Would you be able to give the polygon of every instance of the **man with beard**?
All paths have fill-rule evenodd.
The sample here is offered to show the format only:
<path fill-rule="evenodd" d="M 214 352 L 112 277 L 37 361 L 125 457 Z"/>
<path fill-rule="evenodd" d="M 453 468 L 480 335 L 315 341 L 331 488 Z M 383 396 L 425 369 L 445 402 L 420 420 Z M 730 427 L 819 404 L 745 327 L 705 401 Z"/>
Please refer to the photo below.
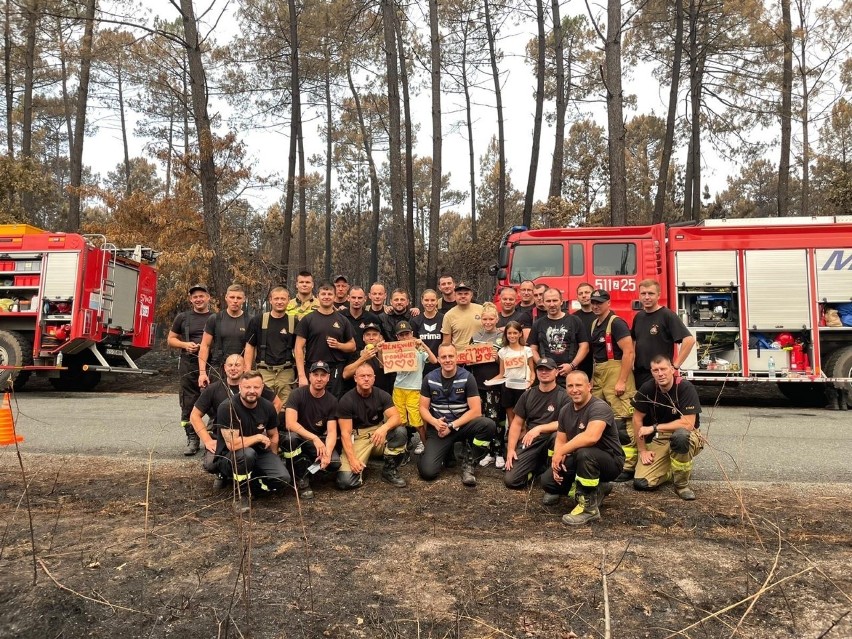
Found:
<path fill-rule="evenodd" d="M 197 284 L 189 288 L 188 294 L 191 309 L 177 314 L 167 338 L 168 346 L 181 350 L 178 371 L 180 377 L 179 400 L 181 411 L 181 425 L 187 438 L 187 445 L 183 455 L 190 456 L 194 455 L 199 451 L 200 441 L 190 424 L 190 413 L 201 392 L 198 381 L 199 377 L 198 355 L 204 332 L 204 328 L 208 319 L 213 313 L 210 308 L 210 297 L 207 287 L 202 284 Z"/>
<path fill-rule="evenodd" d="M 224 369 L 225 378 L 212 383 L 205 388 L 193 407 L 190 417 L 191 426 L 206 450 L 211 453 L 215 453 L 217 432 L 215 432 L 216 416 L 218 408 L 222 403 L 238 394 L 239 390 L 239 382 L 245 370 L 244 358 L 237 354 L 232 354 L 225 360 Z M 272 403 L 276 411 L 280 410 L 282 405 L 280 399 L 270 387 L 264 385 L 261 394 L 262 398 Z M 208 419 L 207 425 L 203 422 L 206 415 Z"/>
<path fill-rule="evenodd" d="M 398 288 L 391 293 L 391 309 L 380 316 L 382 329 L 382 333 L 385 337 L 385 341 L 397 341 L 396 328 L 397 324 L 402 321 L 409 322 L 413 315 L 408 294 L 404 289 Z"/>
<path fill-rule="evenodd" d="M 263 382 L 260 374 L 255 371 L 249 371 L 242 374 L 239 383 L 239 394 L 218 406 L 216 421 L 218 428 L 216 455 L 218 460 L 218 470 L 224 477 L 233 479 L 235 486 L 235 509 L 240 515 L 250 510 L 249 495 L 256 496 L 269 492 L 282 492 L 290 481 L 290 474 L 277 454 L 278 444 L 278 416 L 273 404 L 261 397 Z"/>
<path fill-rule="evenodd" d="M 548 313 L 534 322 L 528 343 L 536 360 L 542 357 L 549 357 L 556 361 L 559 366 L 557 382 L 560 386 L 565 386 L 565 376 L 576 368 L 589 351 L 589 337 L 580 319 L 575 316 L 566 314 L 562 309 L 562 294 L 557 289 L 549 288 L 543 295 L 544 304 Z"/>
<path fill-rule="evenodd" d="M 311 364 L 308 386 L 295 389 L 288 398 L 283 423 L 286 429 L 281 432 L 281 455 L 296 480 L 296 485 L 300 498 L 311 499 L 315 496 L 310 483 L 310 476 L 318 471 L 337 472 L 340 466 L 340 457 L 336 450 L 338 428 L 337 423 L 338 400 L 326 390 L 330 378 L 330 369 L 323 361 Z"/>
<path fill-rule="evenodd" d="M 333 308 L 334 289 L 332 285 L 327 283 L 320 286 L 318 292 L 319 307 L 300 321 L 296 328 L 296 336 L 294 356 L 300 386 L 308 386 L 308 372 L 311 364 L 318 361 L 324 361 L 329 367 L 331 374 L 328 390 L 337 397 L 341 394 L 341 374 L 350 353 L 355 352 L 356 346 L 351 323 Z"/>

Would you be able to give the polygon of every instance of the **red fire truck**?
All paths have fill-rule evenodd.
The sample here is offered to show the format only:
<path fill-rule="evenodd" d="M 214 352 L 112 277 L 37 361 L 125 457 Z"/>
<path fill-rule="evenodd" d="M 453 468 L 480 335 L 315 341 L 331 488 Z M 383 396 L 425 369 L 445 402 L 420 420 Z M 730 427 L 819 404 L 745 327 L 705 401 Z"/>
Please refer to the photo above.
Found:
<path fill-rule="evenodd" d="M 11 378 L 19 389 L 32 374 L 47 376 L 55 388 L 63 390 L 91 390 L 98 384 L 102 372 L 154 373 L 139 368 L 133 360 L 151 348 L 154 337 L 154 311 L 157 284 L 156 253 L 150 248 L 119 249 L 100 236 L 89 236 L 67 233 L 52 233 L 24 224 L 0 225 L 0 381 L 4 384 Z"/>
<path fill-rule="evenodd" d="M 641 227 L 528 229 L 514 226 L 502 239 L 494 272 L 498 287 L 517 286 L 526 279 L 556 287 L 577 308 L 575 290 L 582 281 L 610 291 L 613 310 L 631 323 L 638 306 L 638 283 L 649 277 L 662 284 L 661 302 L 679 314 L 696 338 L 696 346 L 682 368 L 697 381 L 775 382 L 786 396 L 797 401 L 815 401 L 829 383 L 839 388 L 852 389 L 852 325 L 826 320 L 826 312 L 849 308 L 848 323 L 852 324 L 852 219 L 852 217 L 708 220 L 699 225 L 666 227 L 661 224 Z"/>

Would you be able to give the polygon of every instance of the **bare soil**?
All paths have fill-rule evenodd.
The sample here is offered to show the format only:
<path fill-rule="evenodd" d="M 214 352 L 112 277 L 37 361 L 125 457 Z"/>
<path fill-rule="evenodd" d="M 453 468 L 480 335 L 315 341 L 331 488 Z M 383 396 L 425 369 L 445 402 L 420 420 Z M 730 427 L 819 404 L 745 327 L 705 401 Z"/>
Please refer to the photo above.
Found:
<path fill-rule="evenodd" d="M 410 487 L 398 490 L 380 481 L 378 468 L 370 466 L 365 487 L 353 493 L 340 493 L 329 483 L 317 483 L 315 500 L 298 502 L 293 493 L 255 501 L 248 517 L 233 514 L 230 491 L 216 491 L 197 461 L 159 461 L 27 455 L 29 513 L 18 462 L 13 454 L 0 457 L 0 576 L 0 637 L 244 637 L 271 638 L 364 637 L 368 638 L 603 637 L 606 617 L 601 565 L 606 573 L 612 637 L 849 638 L 852 634 L 852 531 L 849 486 L 697 484 L 698 501 L 685 504 L 668 489 L 642 496 L 621 484 L 604 503 L 601 520 L 579 529 L 564 527 L 559 518 L 571 507 L 542 508 L 539 489 L 518 492 L 505 489 L 495 468 L 485 469 L 475 490 L 462 487 L 455 469 L 429 484 L 417 480 L 411 463 L 402 469 Z"/>

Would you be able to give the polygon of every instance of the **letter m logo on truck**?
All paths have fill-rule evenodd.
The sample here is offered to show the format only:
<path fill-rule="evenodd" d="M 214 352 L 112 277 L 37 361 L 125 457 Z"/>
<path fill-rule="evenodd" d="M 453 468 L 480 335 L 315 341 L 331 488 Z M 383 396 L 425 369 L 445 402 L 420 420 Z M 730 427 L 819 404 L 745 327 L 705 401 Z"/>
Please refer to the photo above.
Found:
<path fill-rule="evenodd" d="M 834 250 L 823 264 L 820 270 L 825 271 L 836 270 L 834 271 L 847 270 L 852 270 L 852 252 L 847 257 L 844 250 Z"/>

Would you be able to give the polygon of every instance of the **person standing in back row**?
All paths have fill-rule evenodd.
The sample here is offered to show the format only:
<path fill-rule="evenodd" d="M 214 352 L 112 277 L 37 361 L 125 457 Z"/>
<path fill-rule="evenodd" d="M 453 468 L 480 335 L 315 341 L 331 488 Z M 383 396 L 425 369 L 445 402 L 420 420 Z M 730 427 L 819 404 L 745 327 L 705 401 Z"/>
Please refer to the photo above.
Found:
<path fill-rule="evenodd" d="M 168 345 L 181 351 L 178 367 L 180 379 L 179 401 L 181 409 L 181 425 L 187 438 L 187 445 L 183 455 L 194 456 L 200 450 L 200 441 L 190 423 L 191 412 L 201 393 L 198 380 L 199 376 L 198 355 L 207 320 L 213 313 L 210 309 L 210 296 L 206 286 L 201 283 L 190 287 L 188 292 L 191 309 L 180 313 L 176 316 L 167 338 Z"/>
<path fill-rule="evenodd" d="M 646 279 L 639 283 L 639 296 L 643 310 L 634 317 L 631 333 L 635 346 L 634 376 L 637 389 L 652 379 L 651 370 L 651 362 L 658 355 L 663 355 L 673 362 L 674 370 L 678 371 L 695 344 L 695 338 L 677 315 L 669 309 L 660 305 L 661 286 L 656 280 Z M 674 346 L 677 342 L 680 346 L 677 357 L 674 356 Z"/>
<path fill-rule="evenodd" d="M 442 344 L 453 344 L 458 352 L 463 350 L 470 344 L 474 334 L 481 329 L 481 314 L 483 309 L 482 305 L 472 303 L 473 291 L 466 283 L 460 282 L 455 288 L 456 306 L 446 313 L 443 318 L 441 331 L 443 335 Z"/>
<path fill-rule="evenodd" d="M 438 284 L 438 288 L 441 293 L 441 297 L 438 301 L 437 308 L 444 314 L 456 306 L 455 285 L 454 279 L 452 275 L 444 274 L 439 277 Z"/>
<path fill-rule="evenodd" d="M 268 297 L 271 310 L 251 318 L 248 327 L 245 354 L 245 362 L 248 370 L 259 370 L 265 385 L 273 389 L 283 404 L 285 404 L 295 381 L 293 354 L 295 317 L 287 314 L 286 309 L 290 299 L 289 293 L 286 288 L 279 286 L 271 290 Z"/>
<path fill-rule="evenodd" d="M 581 307 L 572 314 L 580 319 L 591 337 L 591 325 L 595 318 L 595 314 L 592 310 L 591 301 L 591 297 L 594 287 L 587 282 L 579 284 L 576 291 L 577 301 Z M 582 361 L 578 366 L 578 370 L 582 370 L 591 380 L 593 376 L 594 362 L 590 347 L 590 352 Z"/>
<path fill-rule="evenodd" d="M 353 353 L 356 347 L 353 329 L 350 321 L 334 310 L 334 287 L 328 283 L 320 284 L 318 292 L 319 305 L 317 309 L 301 319 L 296 327 L 296 337 L 294 351 L 299 386 L 307 386 L 310 365 L 318 361 L 323 361 L 328 365 L 331 377 L 327 389 L 338 399 L 342 393 L 341 381 L 343 369 L 348 359 L 348 354 Z"/>
<path fill-rule="evenodd" d="M 200 388 L 204 388 L 211 382 L 210 375 L 214 375 L 215 379 L 223 379 L 223 374 L 221 369 L 228 355 L 244 353 L 249 318 L 243 309 L 245 294 L 243 287 L 237 283 L 227 287 L 225 298 L 226 309 L 215 314 L 208 318 L 199 350 L 198 363 Z"/>
<path fill-rule="evenodd" d="M 528 343 L 533 352 L 536 362 L 542 357 L 552 358 L 558 365 L 557 385 L 565 387 L 565 377 L 577 368 L 588 352 L 589 348 L 589 337 L 580 319 L 575 316 L 566 314 L 562 309 L 562 296 L 559 290 L 551 288 L 544 291 L 543 300 L 548 314 L 535 320 Z"/>

